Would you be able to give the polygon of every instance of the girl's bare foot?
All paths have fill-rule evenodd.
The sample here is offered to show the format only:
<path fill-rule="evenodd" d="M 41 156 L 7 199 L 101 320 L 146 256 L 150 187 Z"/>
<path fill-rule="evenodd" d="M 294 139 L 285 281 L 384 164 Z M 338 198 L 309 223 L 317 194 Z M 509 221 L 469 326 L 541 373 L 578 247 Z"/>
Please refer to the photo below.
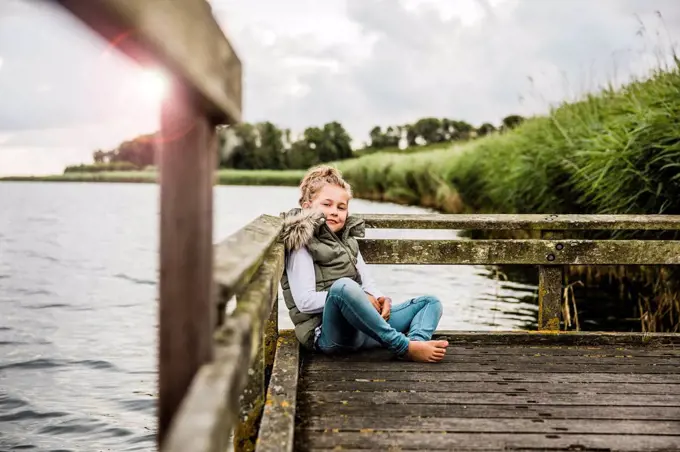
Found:
<path fill-rule="evenodd" d="M 407 356 L 410 360 L 420 362 L 439 362 L 444 358 L 448 344 L 448 341 L 442 340 L 440 341 L 409 341 Z"/>

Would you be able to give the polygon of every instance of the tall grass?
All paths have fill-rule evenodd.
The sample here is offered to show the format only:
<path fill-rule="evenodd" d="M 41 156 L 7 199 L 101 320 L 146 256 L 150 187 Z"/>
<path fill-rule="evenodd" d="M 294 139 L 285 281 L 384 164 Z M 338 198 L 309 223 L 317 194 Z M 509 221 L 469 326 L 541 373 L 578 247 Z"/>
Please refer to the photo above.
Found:
<path fill-rule="evenodd" d="M 619 90 L 608 89 L 577 102 L 564 104 L 552 110 L 548 116 L 531 118 L 515 130 L 482 138 L 458 148 L 426 152 L 410 155 L 376 154 L 339 164 L 359 196 L 408 203 L 422 204 L 422 200 L 435 200 L 435 207 L 455 214 L 464 211 L 510 213 L 680 213 L 680 69 L 676 66 L 669 71 L 656 73 L 648 80 L 633 82 Z M 462 203 L 447 202 L 447 196 L 459 196 Z"/>
<path fill-rule="evenodd" d="M 433 207 L 445 212 L 510 213 L 680 214 L 680 63 L 676 58 L 674 66 L 655 72 L 646 80 L 635 80 L 620 89 L 608 88 L 597 94 L 591 94 L 576 102 L 565 103 L 553 109 L 546 116 L 531 118 L 512 131 L 483 138 L 456 149 L 427 152 L 405 156 L 377 154 L 339 165 L 360 197 Z M 598 276 L 615 277 L 622 281 L 621 291 L 636 307 L 634 311 L 645 331 L 669 330 L 680 331 L 680 278 L 677 270 L 653 268 L 609 268 L 594 269 Z M 584 269 L 572 268 L 570 275 L 577 278 L 584 275 Z"/>

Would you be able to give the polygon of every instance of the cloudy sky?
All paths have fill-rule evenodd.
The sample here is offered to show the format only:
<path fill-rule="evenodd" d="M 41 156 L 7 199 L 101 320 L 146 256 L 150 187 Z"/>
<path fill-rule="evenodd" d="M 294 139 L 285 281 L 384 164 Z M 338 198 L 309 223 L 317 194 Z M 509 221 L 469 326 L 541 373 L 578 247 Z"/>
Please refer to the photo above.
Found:
<path fill-rule="evenodd" d="M 359 146 L 372 126 L 408 123 L 426 115 L 462 119 L 477 125 L 487 121 L 495 123 L 512 112 L 527 115 L 544 113 L 551 104 L 598 88 L 605 81 L 623 82 L 633 74 L 645 74 L 680 38 L 680 0 L 211 0 L 216 17 L 244 63 L 244 120 L 251 121 L 269 120 L 295 131 L 332 120 L 343 122 Z M 159 92 L 155 74 L 127 60 L 66 13 L 40 0 L 0 0 L 0 174 L 59 173 L 65 165 L 89 161 L 94 148 L 112 149 L 118 142 L 156 129 Z"/>

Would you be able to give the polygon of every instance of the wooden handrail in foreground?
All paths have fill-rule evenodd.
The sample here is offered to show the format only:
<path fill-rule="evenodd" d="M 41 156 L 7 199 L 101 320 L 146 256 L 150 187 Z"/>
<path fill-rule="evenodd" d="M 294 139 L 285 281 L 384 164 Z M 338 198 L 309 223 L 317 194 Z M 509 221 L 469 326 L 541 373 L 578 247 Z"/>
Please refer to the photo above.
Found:
<path fill-rule="evenodd" d="M 219 310 L 218 319 L 225 319 L 214 333 L 214 359 L 202 366 L 194 378 L 187 394 L 173 420 L 162 451 L 226 451 L 233 427 L 236 450 L 244 449 L 246 443 L 255 441 L 257 431 L 255 427 L 264 403 L 267 368 L 273 364 L 278 333 L 277 310 L 278 285 L 283 271 L 283 247 L 277 240 L 283 223 L 280 218 L 263 215 L 215 246 L 215 281 L 219 292 L 218 303 L 213 308 Z M 227 316 L 224 311 L 232 297 L 236 301 L 233 311 Z"/>
<path fill-rule="evenodd" d="M 239 123 L 241 116 L 241 62 L 212 14 L 210 4 L 203 0 L 54 0 L 108 41 L 111 46 L 145 65 L 161 66 L 169 71 L 170 88 L 161 110 L 161 126 L 156 145 L 160 171 L 161 200 L 160 230 L 159 377 L 158 442 L 162 446 L 168 428 L 198 369 L 213 358 L 212 328 L 214 324 L 213 259 L 212 239 L 214 171 L 216 167 L 217 142 L 216 125 Z"/>

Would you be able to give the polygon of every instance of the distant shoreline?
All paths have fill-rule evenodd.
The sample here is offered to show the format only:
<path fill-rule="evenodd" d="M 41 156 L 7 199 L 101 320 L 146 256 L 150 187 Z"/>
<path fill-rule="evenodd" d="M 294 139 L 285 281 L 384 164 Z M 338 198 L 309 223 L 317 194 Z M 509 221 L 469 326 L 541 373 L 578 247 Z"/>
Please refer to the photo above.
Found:
<path fill-rule="evenodd" d="M 154 171 L 126 171 L 124 172 L 70 173 L 59 175 L 31 176 L 14 176 L 0 177 L 0 182 L 71 182 L 94 183 L 158 183 L 158 173 Z M 215 185 L 251 185 L 256 186 L 260 185 L 281 186 L 297 186 L 304 175 L 304 171 L 290 170 L 229 170 L 216 171 Z"/>

